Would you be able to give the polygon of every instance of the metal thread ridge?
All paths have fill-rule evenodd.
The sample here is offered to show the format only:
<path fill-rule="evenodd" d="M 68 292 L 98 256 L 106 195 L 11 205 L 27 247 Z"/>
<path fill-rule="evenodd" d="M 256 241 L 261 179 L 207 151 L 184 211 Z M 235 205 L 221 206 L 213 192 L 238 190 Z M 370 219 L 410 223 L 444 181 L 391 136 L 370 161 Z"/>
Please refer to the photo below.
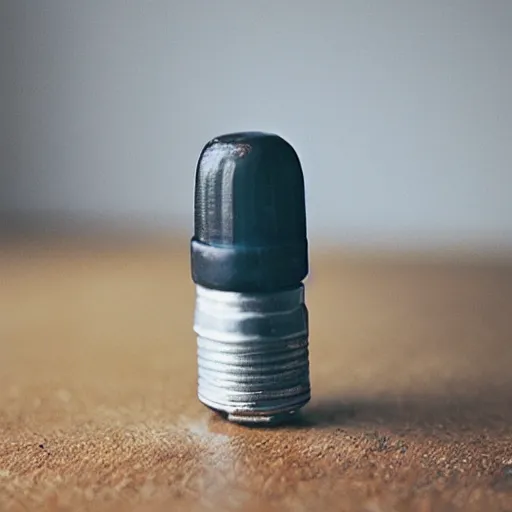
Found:
<path fill-rule="evenodd" d="M 251 294 L 213 290 L 197 286 L 194 328 L 197 335 L 198 373 L 198 397 L 206 406 L 224 413 L 233 421 L 267 423 L 279 420 L 303 407 L 310 399 L 308 339 L 308 313 L 304 301 L 304 289 L 302 285 L 295 289 L 282 292 L 265 294 Z"/>

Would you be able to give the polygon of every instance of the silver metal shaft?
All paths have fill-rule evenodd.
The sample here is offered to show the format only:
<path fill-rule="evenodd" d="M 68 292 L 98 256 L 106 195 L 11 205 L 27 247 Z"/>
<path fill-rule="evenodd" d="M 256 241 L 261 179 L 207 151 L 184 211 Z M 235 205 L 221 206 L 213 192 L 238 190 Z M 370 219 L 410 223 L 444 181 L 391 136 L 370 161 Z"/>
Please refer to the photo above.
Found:
<path fill-rule="evenodd" d="M 304 286 L 295 289 L 270 294 L 254 294 L 218 291 L 197 286 L 194 329 L 197 334 L 198 376 L 198 398 L 207 406 L 227 415 L 229 420 L 242 423 L 270 423 L 282 421 L 306 404 L 310 398 L 308 342 L 308 313 L 304 301 Z"/>

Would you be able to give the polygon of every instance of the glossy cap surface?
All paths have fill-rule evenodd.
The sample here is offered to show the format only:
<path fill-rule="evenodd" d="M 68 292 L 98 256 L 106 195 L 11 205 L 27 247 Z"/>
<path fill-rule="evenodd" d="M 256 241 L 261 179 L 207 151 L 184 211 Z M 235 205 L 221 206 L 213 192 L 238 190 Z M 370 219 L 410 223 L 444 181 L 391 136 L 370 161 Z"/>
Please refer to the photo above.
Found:
<path fill-rule="evenodd" d="M 271 291 L 299 285 L 308 272 L 304 179 L 299 159 L 291 145 L 277 135 L 258 132 L 246 132 L 221 136 L 210 141 L 203 149 L 197 166 L 195 187 L 194 236 L 192 240 L 192 274 L 195 282 L 210 288 L 237 291 Z"/>

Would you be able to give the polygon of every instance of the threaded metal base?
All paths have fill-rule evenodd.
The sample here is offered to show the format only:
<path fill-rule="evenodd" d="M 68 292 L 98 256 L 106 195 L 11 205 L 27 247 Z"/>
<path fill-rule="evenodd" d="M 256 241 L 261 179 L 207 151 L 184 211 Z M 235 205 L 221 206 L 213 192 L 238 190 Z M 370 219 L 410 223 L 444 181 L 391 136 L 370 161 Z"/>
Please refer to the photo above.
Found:
<path fill-rule="evenodd" d="M 197 286 L 197 294 L 194 329 L 198 336 L 198 397 L 205 405 L 226 415 L 229 420 L 236 422 L 269 424 L 283 421 L 307 403 L 310 398 L 308 347 L 308 324 L 307 311 L 304 301 L 304 289 L 302 285 L 296 289 L 272 294 L 252 294 L 216 291 Z"/>

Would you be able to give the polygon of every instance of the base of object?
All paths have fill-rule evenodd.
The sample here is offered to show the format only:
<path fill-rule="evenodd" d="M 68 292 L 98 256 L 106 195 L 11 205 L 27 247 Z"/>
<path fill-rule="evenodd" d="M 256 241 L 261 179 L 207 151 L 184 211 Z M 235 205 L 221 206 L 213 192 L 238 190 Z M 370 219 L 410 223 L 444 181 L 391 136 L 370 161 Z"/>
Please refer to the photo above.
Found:
<path fill-rule="evenodd" d="M 292 415 L 306 404 L 310 398 L 307 310 L 304 303 L 304 290 L 302 286 L 296 289 L 272 294 L 251 294 L 211 290 L 198 286 L 194 328 L 198 336 L 198 398 L 208 407 L 223 414 L 228 420 L 238 423 L 257 425 L 272 425 L 290 420 Z"/>
<path fill-rule="evenodd" d="M 243 416 L 232 414 L 227 414 L 227 420 L 236 423 L 249 425 L 270 426 L 277 425 L 289 422 L 296 413 L 292 412 L 290 413 L 285 413 L 269 416 Z"/>
<path fill-rule="evenodd" d="M 211 410 L 226 420 L 235 423 L 248 426 L 260 426 L 258 427 L 273 426 L 287 424 L 291 423 L 299 416 L 301 408 L 305 406 L 309 401 L 309 396 L 301 405 L 296 406 L 292 409 L 287 411 L 264 414 L 255 414 L 248 411 L 234 412 L 230 413 L 212 406 L 199 396 L 199 400 Z"/>

